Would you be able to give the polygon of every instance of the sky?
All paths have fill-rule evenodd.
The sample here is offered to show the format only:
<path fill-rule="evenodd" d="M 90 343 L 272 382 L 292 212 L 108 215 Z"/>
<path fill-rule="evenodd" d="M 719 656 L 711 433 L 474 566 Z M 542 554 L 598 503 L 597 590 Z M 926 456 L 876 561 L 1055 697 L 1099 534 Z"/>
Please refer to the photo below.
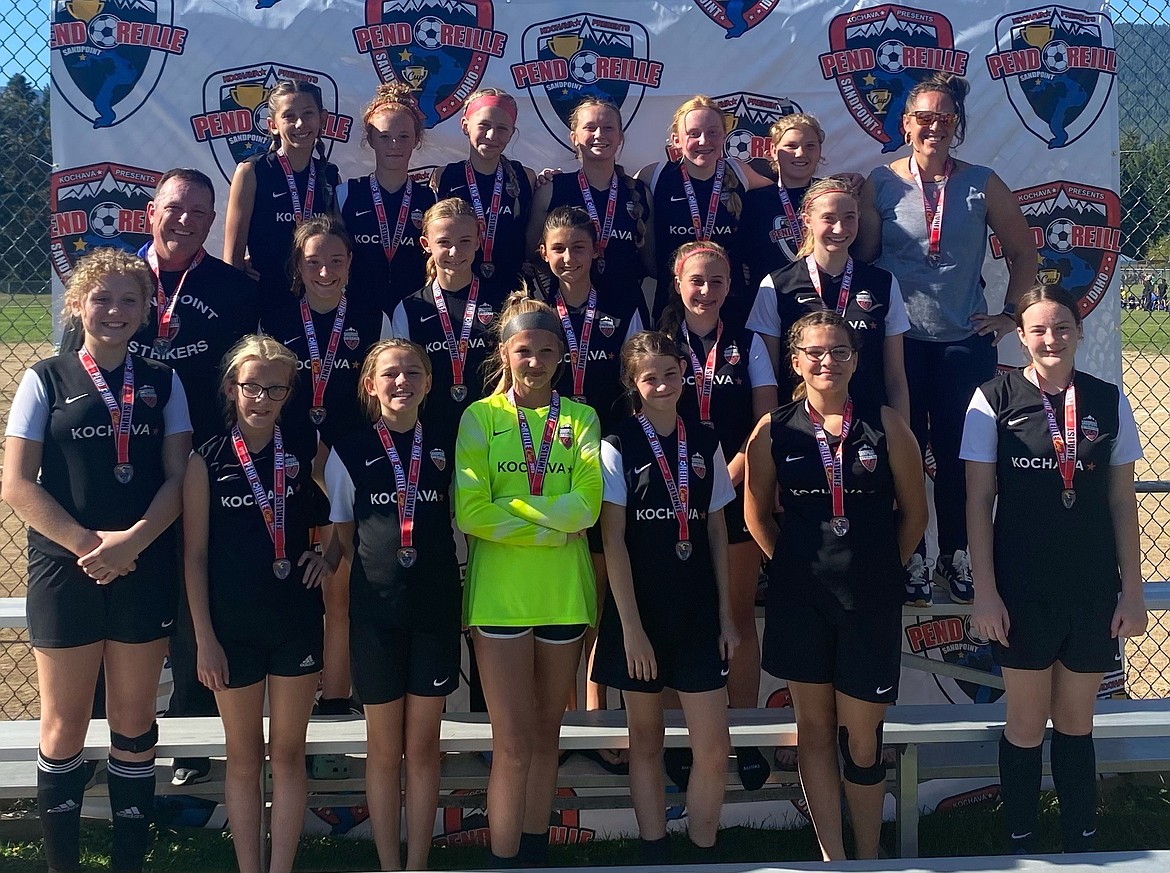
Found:
<path fill-rule="evenodd" d="M 0 86 L 16 73 L 23 73 L 37 87 L 46 87 L 49 80 L 49 55 L 47 46 L 49 9 L 57 0 L 0 0 L 0 40 Z M 1115 21 L 1122 22 L 1170 23 L 1169 0 L 1114 0 L 1111 4 Z M 924 3 L 920 1 L 909 5 L 929 5 L 929 0 Z M 939 8 L 945 8 L 945 2 L 938 1 Z M 1020 5 L 1031 5 L 1022 1 Z"/>

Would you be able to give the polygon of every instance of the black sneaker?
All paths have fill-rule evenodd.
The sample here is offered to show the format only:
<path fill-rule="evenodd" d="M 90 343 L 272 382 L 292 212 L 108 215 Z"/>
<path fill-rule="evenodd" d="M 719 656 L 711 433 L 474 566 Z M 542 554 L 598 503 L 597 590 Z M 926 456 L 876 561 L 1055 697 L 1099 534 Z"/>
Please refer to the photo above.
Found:
<path fill-rule="evenodd" d="M 965 604 L 973 603 L 974 597 L 974 591 L 968 552 L 964 550 L 957 550 L 950 556 L 940 555 L 934 571 L 934 577 L 936 581 L 947 589 L 953 602 Z"/>
<path fill-rule="evenodd" d="M 211 771 L 210 758 L 175 758 L 173 764 L 173 771 L 172 784 L 178 786 L 193 785 L 208 779 Z"/>
<path fill-rule="evenodd" d="M 923 608 L 932 606 L 932 586 L 928 566 L 922 554 L 914 553 L 905 567 L 906 578 L 905 585 L 905 605 Z"/>
<path fill-rule="evenodd" d="M 336 721 L 355 720 L 363 717 L 363 711 L 349 698 L 330 698 L 320 697 L 314 706 L 312 713 L 312 719 L 322 721 Z"/>

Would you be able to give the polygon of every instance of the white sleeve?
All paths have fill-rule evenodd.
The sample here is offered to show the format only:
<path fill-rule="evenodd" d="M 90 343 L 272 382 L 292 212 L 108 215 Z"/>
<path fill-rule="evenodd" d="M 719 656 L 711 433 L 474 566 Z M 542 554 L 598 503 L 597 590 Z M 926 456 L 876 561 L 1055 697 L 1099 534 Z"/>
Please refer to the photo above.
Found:
<path fill-rule="evenodd" d="M 603 501 L 620 506 L 625 506 L 627 501 L 627 494 L 624 476 L 624 466 L 622 456 L 614 446 L 607 440 L 603 440 L 601 444 L 601 461 L 603 480 Z"/>
<path fill-rule="evenodd" d="M 777 308 L 776 290 L 770 274 L 762 280 L 756 297 L 746 323 L 747 328 L 760 334 L 775 337 L 782 337 L 782 329 Z"/>
<path fill-rule="evenodd" d="M 635 334 L 645 329 L 641 319 L 640 313 L 636 308 L 628 320 L 628 328 L 626 334 L 625 341 L 627 341 Z"/>
<path fill-rule="evenodd" d="M 13 398 L 6 429 L 6 435 L 43 443 L 48 425 L 50 413 L 50 407 L 43 382 L 32 369 L 27 369 L 23 376 Z"/>
<path fill-rule="evenodd" d="M 1110 464 L 1117 466 L 1135 462 L 1143 458 L 1143 452 L 1135 419 L 1128 399 L 1123 391 L 1119 391 L 1118 409 L 1119 431 L 1118 436 L 1111 453 Z"/>
<path fill-rule="evenodd" d="M 721 445 L 716 450 L 713 460 L 714 476 L 709 511 L 715 511 L 721 509 L 735 499 L 736 495 L 735 489 L 732 484 L 726 460 Z"/>
<path fill-rule="evenodd" d="M 753 334 L 752 338 L 748 364 L 748 371 L 750 383 L 752 388 L 777 385 L 776 377 L 764 342 L 758 334 Z"/>
<path fill-rule="evenodd" d="M 395 337 L 395 331 L 391 319 L 383 311 L 382 316 L 382 320 L 380 340 L 390 339 Z"/>
<path fill-rule="evenodd" d="M 409 321 L 402 303 L 399 303 L 395 308 L 390 328 L 392 337 L 410 340 Z"/>
<path fill-rule="evenodd" d="M 894 336 L 908 332 L 911 326 L 903 297 L 897 278 L 891 275 L 890 300 L 885 320 L 885 336 Z"/>
<path fill-rule="evenodd" d="M 340 214 L 343 209 L 348 196 L 348 191 L 349 179 L 340 183 L 335 191 L 335 195 L 337 203 L 337 209 Z"/>
<path fill-rule="evenodd" d="M 354 511 L 355 487 L 349 472 L 337 453 L 335 449 L 331 449 L 324 469 L 324 478 L 330 505 L 330 523 L 349 523 L 354 521 Z"/>
<path fill-rule="evenodd" d="M 171 394 L 164 411 L 164 437 L 177 433 L 192 432 L 193 428 L 190 420 L 188 404 L 184 388 L 177 372 L 172 370 Z"/>
<path fill-rule="evenodd" d="M 996 415 L 981 388 L 976 388 L 966 413 L 961 445 L 959 456 L 961 460 L 989 463 L 996 463 L 998 448 L 998 435 Z"/>

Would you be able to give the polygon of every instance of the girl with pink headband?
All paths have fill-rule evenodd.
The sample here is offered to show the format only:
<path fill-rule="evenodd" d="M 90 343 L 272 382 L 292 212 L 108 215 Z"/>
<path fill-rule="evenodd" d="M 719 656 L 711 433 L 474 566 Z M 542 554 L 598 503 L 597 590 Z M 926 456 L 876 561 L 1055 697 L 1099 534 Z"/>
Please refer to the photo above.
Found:
<path fill-rule="evenodd" d="M 745 326 L 743 311 L 725 305 L 731 285 L 731 263 L 725 248 L 714 242 L 688 242 L 676 250 L 673 263 L 674 291 L 662 317 L 663 330 L 678 343 L 689 366 L 685 374 L 685 389 L 679 407 L 683 419 L 695 427 L 714 430 L 727 462 L 736 497 L 724 507 L 728 544 L 731 614 L 741 644 L 729 662 L 728 699 L 732 707 L 755 708 L 758 698 L 760 651 L 754 608 L 761 555 L 744 522 L 745 443 L 756 421 L 777 405 L 776 379 L 763 341 Z M 758 789 L 768 777 L 771 766 L 754 746 L 736 749 L 739 774 L 745 788 Z M 686 781 L 687 756 L 673 752 L 667 755 L 668 771 L 676 781 Z"/>
<path fill-rule="evenodd" d="M 459 197 L 473 206 L 480 227 L 481 247 L 476 256 L 473 272 L 481 281 L 508 289 L 518 287 L 525 260 L 525 235 L 532 204 L 535 175 L 532 170 L 502 154 L 516 131 L 517 104 L 512 96 L 499 89 L 485 88 L 474 93 L 466 100 L 460 126 L 469 139 L 470 151 L 468 160 L 450 163 L 433 174 L 432 185 L 438 198 Z"/>

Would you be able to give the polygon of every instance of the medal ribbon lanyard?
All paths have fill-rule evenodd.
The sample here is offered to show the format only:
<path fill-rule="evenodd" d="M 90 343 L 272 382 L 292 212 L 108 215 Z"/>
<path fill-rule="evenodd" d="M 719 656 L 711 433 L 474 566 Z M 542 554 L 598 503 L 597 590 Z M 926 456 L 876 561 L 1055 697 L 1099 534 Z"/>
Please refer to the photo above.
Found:
<path fill-rule="evenodd" d="M 133 474 L 133 469 L 129 462 L 129 442 L 132 429 L 132 425 L 135 384 L 133 359 L 129 353 L 125 357 L 120 406 L 114 396 L 98 366 L 88 350 L 83 347 L 78 352 L 79 359 L 102 399 L 109 412 L 114 432 L 116 455 L 115 478 L 122 484 L 129 483 Z"/>
<path fill-rule="evenodd" d="M 232 428 L 232 439 L 235 452 L 253 494 L 255 504 L 261 513 L 274 546 L 275 558 L 273 565 L 274 575 L 281 580 L 288 577 L 292 563 L 287 559 L 285 549 L 285 458 L 281 431 L 279 425 L 274 427 L 273 440 L 274 457 L 273 498 L 271 504 L 260 478 L 238 425 Z"/>

